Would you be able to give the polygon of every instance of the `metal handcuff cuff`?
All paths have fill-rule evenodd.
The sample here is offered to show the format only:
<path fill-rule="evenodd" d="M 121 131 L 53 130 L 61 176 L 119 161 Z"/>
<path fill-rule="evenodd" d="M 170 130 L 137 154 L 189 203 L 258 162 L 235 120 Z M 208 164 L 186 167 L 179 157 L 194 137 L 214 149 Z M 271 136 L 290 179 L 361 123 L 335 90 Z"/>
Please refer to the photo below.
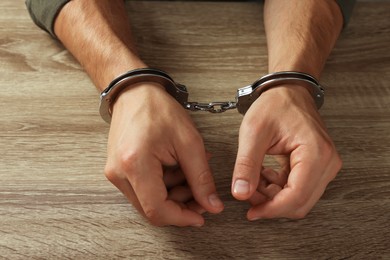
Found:
<path fill-rule="evenodd" d="M 180 103 L 185 109 L 193 111 L 207 111 L 213 113 L 221 113 L 231 109 L 237 109 L 239 113 L 244 115 L 255 100 L 265 91 L 273 87 L 283 84 L 298 84 L 305 87 L 310 91 L 318 109 L 321 107 L 324 101 L 324 89 L 315 78 L 308 74 L 299 72 L 289 71 L 273 73 L 264 76 L 257 80 L 252 84 L 238 89 L 236 95 L 235 101 L 202 103 L 196 102 L 189 102 L 188 99 L 189 94 L 187 90 L 186 86 L 175 82 L 168 74 L 161 70 L 149 68 L 143 68 L 130 71 L 121 75 L 112 81 L 106 89 L 100 94 L 100 115 L 107 123 L 111 123 L 111 107 L 119 93 L 125 88 L 133 84 L 144 82 L 151 82 L 160 84 L 165 87 L 166 91 Z"/>

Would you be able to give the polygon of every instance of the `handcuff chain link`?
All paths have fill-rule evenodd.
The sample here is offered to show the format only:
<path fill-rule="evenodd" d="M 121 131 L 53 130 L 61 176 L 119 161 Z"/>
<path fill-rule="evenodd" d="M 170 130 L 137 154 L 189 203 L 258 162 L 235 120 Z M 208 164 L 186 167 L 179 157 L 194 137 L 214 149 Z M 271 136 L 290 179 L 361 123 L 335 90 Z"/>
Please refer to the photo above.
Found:
<path fill-rule="evenodd" d="M 232 101 L 228 101 L 224 102 L 211 102 L 207 103 L 191 102 L 185 102 L 184 106 L 187 110 L 196 111 L 204 111 L 212 113 L 222 113 L 228 110 L 235 109 L 237 108 L 237 103 Z"/>

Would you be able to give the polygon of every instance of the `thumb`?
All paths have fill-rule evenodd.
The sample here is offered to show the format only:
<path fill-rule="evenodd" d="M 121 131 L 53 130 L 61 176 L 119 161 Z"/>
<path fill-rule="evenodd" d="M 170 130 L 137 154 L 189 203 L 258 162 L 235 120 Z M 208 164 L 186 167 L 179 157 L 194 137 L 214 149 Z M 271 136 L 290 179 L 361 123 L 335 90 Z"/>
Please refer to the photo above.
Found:
<path fill-rule="evenodd" d="M 231 191 L 233 196 L 239 200 L 247 200 L 253 195 L 257 188 L 260 180 L 260 175 L 262 168 L 262 163 L 269 144 L 265 131 L 254 131 L 253 126 L 251 127 L 247 125 L 247 127 L 243 124 L 240 129 L 239 138 L 239 146 L 236 160 L 233 174 Z"/>

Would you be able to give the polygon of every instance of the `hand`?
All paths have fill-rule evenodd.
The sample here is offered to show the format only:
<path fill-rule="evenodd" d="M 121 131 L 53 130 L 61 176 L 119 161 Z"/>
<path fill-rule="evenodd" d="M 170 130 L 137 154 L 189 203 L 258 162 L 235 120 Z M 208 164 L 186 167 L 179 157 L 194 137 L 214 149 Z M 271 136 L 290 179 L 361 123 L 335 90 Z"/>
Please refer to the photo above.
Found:
<path fill-rule="evenodd" d="M 149 82 L 131 86 L 118 97 L 114 105 L 108 143 L 108 157 L 105 172 L 107 178 L 123 193 L 136 209 L 154 225 L 159 226 L 169 225 L 184 226 L 201 226 L 205 223 L 202 214 L 205 210 L 212 213 L 220 213 L 223 209 L 223 205 L 216 193 L 216 189 L 208 163 L 203 141 L 188 114 L 161 86 Z"/>
<path fill-rule="evenodd" d="M 247 214 L 248 220 L 255 220 L 261 218 L 303 218 L 311 209 L 320 198 L 329 182 L 334 178 L 341 167 L 341 160 L 318 112 L 310 94 L 305 88 L 298 86 L 279 86 L 264 92 L 252 105 L 244 117 L 239 134 L 239 148 L 232 181 L 232 195 L 239 200 L 249 200 L 252 205 Z M 281 164 L 281 170 L 263 169 L 262 164 L 265 154 L 277 155 L 277 159 Z M 260 173 L 268 180 L 261 180 Z"/>

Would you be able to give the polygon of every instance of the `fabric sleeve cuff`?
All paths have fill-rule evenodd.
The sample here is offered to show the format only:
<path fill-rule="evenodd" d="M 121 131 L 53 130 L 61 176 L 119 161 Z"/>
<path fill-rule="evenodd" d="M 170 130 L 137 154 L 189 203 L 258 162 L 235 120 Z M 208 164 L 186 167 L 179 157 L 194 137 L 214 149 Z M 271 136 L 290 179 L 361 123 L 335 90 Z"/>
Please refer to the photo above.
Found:
<path fill-rule="evenodd" d="M 349 21 L 352 14 L 353 8 L 356 2 L 356 0 L 337 0 L 337 2 L 341 10 L 343 17 L 343 26 L 344 28 L 347 26 Z"/>
<path fill-rule="evenodd" d="M 57 16 L 64 5 L 71 0 L 26 0 L 26 5 L 31 17 L 36 25 L 48 32 L 52 37 L 57 39 L 54 30 L 54 23 Z"/>

